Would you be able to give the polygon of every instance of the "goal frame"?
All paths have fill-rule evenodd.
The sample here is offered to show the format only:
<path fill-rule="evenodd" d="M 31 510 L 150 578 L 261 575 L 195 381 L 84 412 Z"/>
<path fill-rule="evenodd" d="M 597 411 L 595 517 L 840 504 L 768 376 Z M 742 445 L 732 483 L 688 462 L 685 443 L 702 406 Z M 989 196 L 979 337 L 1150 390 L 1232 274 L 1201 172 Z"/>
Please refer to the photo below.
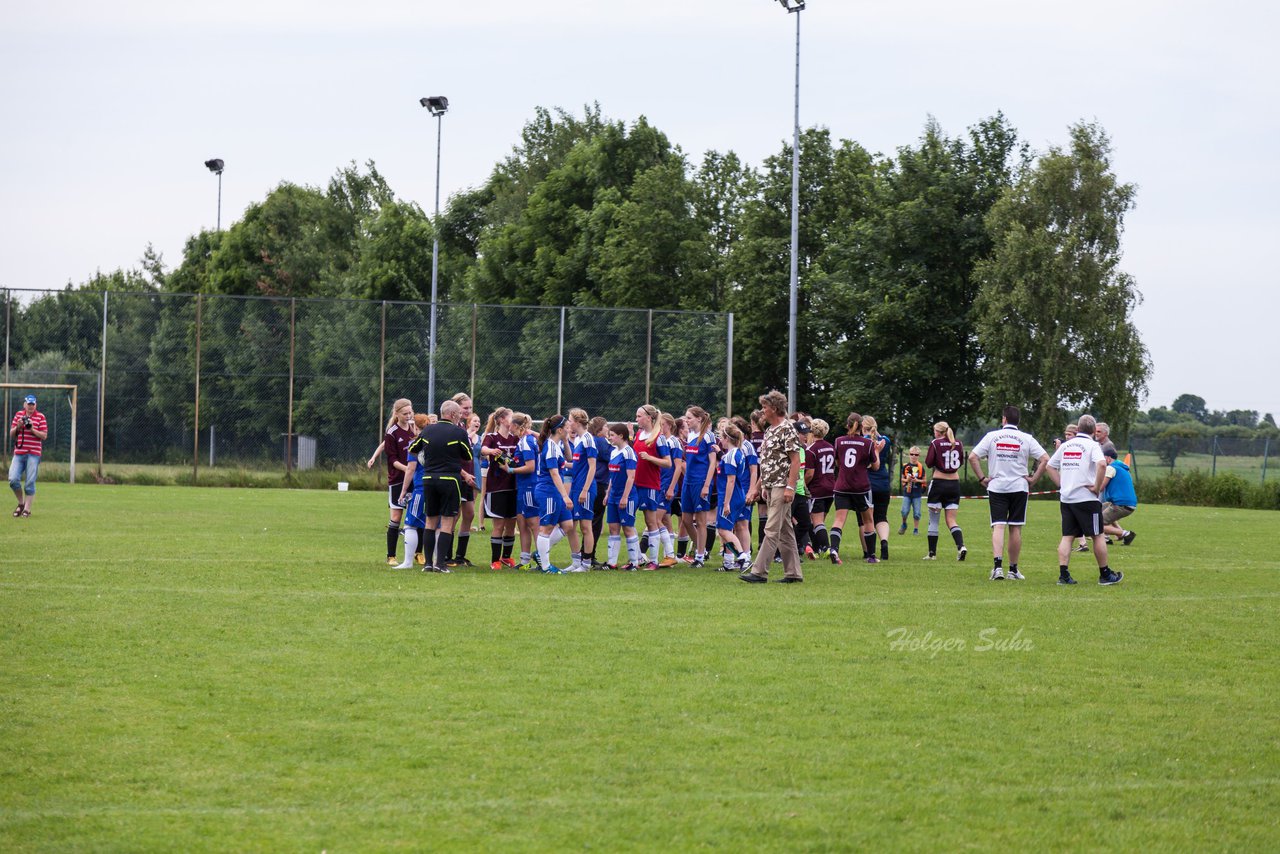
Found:
<path fill-rule="evenodd" d="M 71 415 L 69 469 L 69 482 L 73 485 L 76 481 L 77 419 L 78 401 L 78 385 L 68 384 L 24 383 L 0 382 L 0 389 L 28 391 L 42 389 L 50 389 L 69 390 L 71 401 Z M 8 398 L 6 394 L 5 405 L 5 423 L 8 424 L 13 415 L 8 410 Z"/>

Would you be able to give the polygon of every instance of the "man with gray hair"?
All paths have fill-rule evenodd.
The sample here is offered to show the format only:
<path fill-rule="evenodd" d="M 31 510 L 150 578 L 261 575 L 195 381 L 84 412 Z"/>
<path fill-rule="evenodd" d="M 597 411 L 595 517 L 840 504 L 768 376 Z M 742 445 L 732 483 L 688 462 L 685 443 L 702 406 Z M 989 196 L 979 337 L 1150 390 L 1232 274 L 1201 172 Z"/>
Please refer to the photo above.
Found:
<path fill-rule="evenodd" d="M 1073 540 L 1078 536 L 1091 538 L 1100 573 L 1099 584 L 1106 586 L 1120 583 L 1124 574 L 1110 570 L 1102 522 L 1101 494 L 1106 476 L 1106 458 L 1094 438 L 1096 422 L 1092 416 L 1083 415 L 1079 418 L 1077 435 L 1059 446 L 1048 463 L 1048 473 L 1060 490 L 1062 534 L 1058 549 L 1060 572 L 1058 585 L 1076 585 L 1068 569 Z"/>
<path fill-rule="evenodd" d="M 1116 452 L 1116 447 L 1110 439 L 1110 429 L 1108 424 L 1104 422 L 1096 422 L 1094 437 L 1104 455 L 1109 451 Z"/>

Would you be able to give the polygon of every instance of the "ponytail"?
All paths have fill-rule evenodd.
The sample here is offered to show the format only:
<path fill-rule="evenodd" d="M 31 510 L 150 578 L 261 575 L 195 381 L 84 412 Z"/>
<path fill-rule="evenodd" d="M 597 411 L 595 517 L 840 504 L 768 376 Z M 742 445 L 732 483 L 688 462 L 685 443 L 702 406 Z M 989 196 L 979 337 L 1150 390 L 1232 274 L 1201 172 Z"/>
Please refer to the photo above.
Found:
<path fill-rule="evenodd" d="M 935 423 L 933 428 L 935 432 L 944 432 L 948 441 L 955 442 L 955 437 L 952 429 L 946 421 L 940 421 Z"/>
<path fill-rule="evenodd" d="M 559 413 L 548 418 L 543 421 L 542 428 L 537 438 L 537 446 L 540 453 L 543 450 L 547 439 L 558 430 L 564 426 L 566 422 L 566 418 Z"/>
<path fill-rule="evenodd" d="M 693 416 L 699 420 L 699 434 L 705 433 L 710 429 L 711 423 L 711 417 L 707 411 L 696 405 L 692 405 L 687 408 L 686 413 Z"/>
<path fill-rule="evenodd" d="M 401 398 L 394 401 L 391 408 L 391 414 L 384 431 L 390 430 L 397 420 L 396 413 L 399 409 L 406 405 L 411 405 L 410 399 Z"/>
<path fill-rule="evenodd" d="M 855 412 L 851 412 L 846 420 L 846 427 L 847 431 L 846 435 L 853 436 L 858 434 L 861 428 L 862 416 Z"/>

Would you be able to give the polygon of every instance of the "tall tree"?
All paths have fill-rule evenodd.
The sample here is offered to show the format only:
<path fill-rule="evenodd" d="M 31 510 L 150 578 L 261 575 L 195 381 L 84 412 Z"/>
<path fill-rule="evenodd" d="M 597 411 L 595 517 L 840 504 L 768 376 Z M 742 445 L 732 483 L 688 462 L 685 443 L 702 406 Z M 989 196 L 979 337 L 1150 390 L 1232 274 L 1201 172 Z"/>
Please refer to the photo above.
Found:
<path fill-rule="evenodd" d="M 1009 403 L 1022 406 L 1029 414 L 1023 425 L 1046 436 L 1055 430 L 1068 410 L 1090 410 L 1111 423 L 1115 435 L 1123 436 L 1133 418 L 1150 369 L 1147 352 L 1131 319 L 1140 296 L 1133 278 L 1119 269 L 1124 214 L 1134 206 L 1135 186 L 1119 181 L 1111 169 L 1111 142 L 1096 123 L 1071 126 L 1069 149 L 1051 148 L 999 199 L 986 220 L 995 251 L 975 269 L 975 280 L 980 286 L 977 329 L 984 352 L 987 381 L 985 404 L 990 411 Z"/>

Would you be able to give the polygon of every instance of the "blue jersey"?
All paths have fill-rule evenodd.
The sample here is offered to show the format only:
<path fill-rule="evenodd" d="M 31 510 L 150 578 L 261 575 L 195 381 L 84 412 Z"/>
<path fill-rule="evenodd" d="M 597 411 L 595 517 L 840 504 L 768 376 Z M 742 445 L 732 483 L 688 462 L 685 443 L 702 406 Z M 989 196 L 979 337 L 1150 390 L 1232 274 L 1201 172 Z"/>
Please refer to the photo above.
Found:
<path fill-rule="evenodd" d="M 591 461 L 597 458 L 596 444 L 593 437 L 589 435 L 583 435 L 575 439 L 571 444 L 572 460 L 571 464 L 572 484 L 570 491 L 575 501 L 585 487 L 591 486 L 587 481 Z"/>
<path fill-rule="evenodd" d="M 536 487 L 540 490 L 545 488 L 557 491 L 551 476 L 551 470 L 561 473 L 561 481 L 564 482 L 564 471 L 567 466 L 562 444 L 558 441 L 548 438 L 542 448 L 536 451 Z"/>
<path fill-rule="evenodd" d="M 519 468 L 537 459 L 536 437 L 532 434 L 525 434 L 518 442 L 512 460 L 512 468 Z M 536 472 L 531 472 L 516 475 L 516 490 L 522 493 L 527 489 L 532 489 L 536 482 Z"/>
<path fill-rule="evenodd" d="M 620 448 L 611 448 L 611 453 L 607 467 L 610 487 L 609 498 L 610 502 L 616 504 L 620 501 L 623 490 L 626 486 L 628 472 L 634 473 L 637 467 L 637 458 L 633 449 L 629 445 L 625 445 Z"/>
<path fill-rule="evenodd" d="M 738 448 L 730 448 L 717 462 L 716 489 L 722 504 L 726 494 L 728 476 L 735 476 L 735 481 L 730 502 L 739 502 L 745 500 L 746 489 L 749 483 L 750 473 L 745 456 L 742 450 Z"/>
<path fill-rule="evenodd" d="M 608 464 L 613 448 L 606 438 L 602 436 L 595 436 L 594 440 L 597 460 L 595 479 L 597 490 L 602 490 L 607 488 L 609 474 L 608 469 Z"/>
<path fill-rule="evenodd" d="M 660 469 L 660 489 L 665 494 L 671 484 L 675 471 L 675 460 L 684 458 L 680 445 L 680 440 L 675 437 L 660 436 L 658 440 L 659 446 L 667 449 L 667 455 L 673 463 L 670 467 Z"/>
<path fill-rule="evenodd" d="M 753 443 L 749 441 L 744 441 L 740 449 L 744 457 L 744 477 L 748 479 L 747 488 L 750 487 L 751 468 L 759 466 L 759 456 Z M 803 470 L 800 475 L 803 477 Z"/>
<path fill-rule="evenodd" d="M 719 449 L 712 432 L 699 433 L 690 433 L 684 443 L 684 457 L 686 466 L 685 475 L 685 483 L 700 490 L 707 474 L 711 455 Z"/>
<path fill-rule="evenodd" d="M 893 487 L 892 474 L 893 459 L 891 454 L 892 448 L 892 440 L 882 433 L 879 438 L 884 441 L 884 447 L 879 452 L 880 469 L 874 470 L 868 470 L 867 474 L 872 490 L 876 492 L 891 492 Z"/>

